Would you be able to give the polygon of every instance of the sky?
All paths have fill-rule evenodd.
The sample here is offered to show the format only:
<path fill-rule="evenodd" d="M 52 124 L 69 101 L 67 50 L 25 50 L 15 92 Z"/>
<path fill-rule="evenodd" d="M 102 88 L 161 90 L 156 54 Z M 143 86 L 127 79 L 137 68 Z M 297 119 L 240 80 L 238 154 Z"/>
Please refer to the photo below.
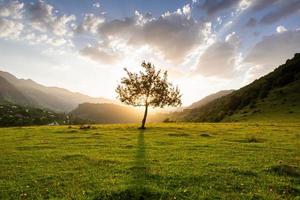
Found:
<path fill-rule="evenodd" d="M 212 93 L 227 89 L 237 89 L 270 72 L 300 51 L 300 0 L 150 0 L 46 0 L 12 1 L 0 0 L 0 70 L 9 72 L 20 78 L 30 79 L 47 86 L 57 86 L 92 96 L 98 96 L 116 99 L 115 89 L 121 77 L 125 75 L 124 66 L 132 71 L 139 71 L 141 62 L 145 60 L 154 64 L 156 68 L 168 71 L 170 81 L 181 89 L 183 105 L 188 105 Z"/>

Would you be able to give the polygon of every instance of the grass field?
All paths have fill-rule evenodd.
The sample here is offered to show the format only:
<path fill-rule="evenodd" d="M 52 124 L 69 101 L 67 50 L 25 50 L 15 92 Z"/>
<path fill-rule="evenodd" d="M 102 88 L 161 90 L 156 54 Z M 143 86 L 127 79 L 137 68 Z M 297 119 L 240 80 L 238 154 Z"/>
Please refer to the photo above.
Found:
<path fill-rule="evenodd" d="M 168 124 L 149 124 L 149 128 L 143 131 L 135 128 L 139 125 L 99 125 L 87 130 L 81 130 L 77 125 L 70 128 L 64 126 L 50 127 L 45 126 L 39 127 L 7 128 L 0 129 L 0 199 L 169 199 L 300 199 L 300 124 L 292 123 L 257 124 L 253 123 L 179 123 Z"/>

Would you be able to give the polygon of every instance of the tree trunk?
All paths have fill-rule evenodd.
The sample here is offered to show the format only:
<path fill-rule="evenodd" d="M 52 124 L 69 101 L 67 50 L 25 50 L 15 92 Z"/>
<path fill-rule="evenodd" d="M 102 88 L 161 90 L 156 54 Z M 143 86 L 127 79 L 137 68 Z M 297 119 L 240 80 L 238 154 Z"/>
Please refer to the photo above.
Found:
<path fill-rule="evenodd" d="M 148 111 L 148 105 L 145 105 L 145 109 L 144 116 L 142 121 L 142 125 L 141 125 L 140 129 L 145 129 L 145 125 L 147 117 Z"/>

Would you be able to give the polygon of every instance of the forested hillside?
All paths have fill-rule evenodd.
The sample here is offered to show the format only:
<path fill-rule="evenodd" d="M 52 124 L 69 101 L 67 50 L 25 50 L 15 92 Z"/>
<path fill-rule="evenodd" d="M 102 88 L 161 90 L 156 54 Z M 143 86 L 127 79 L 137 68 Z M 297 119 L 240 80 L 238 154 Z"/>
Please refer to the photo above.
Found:
<path fill-rule="evenodd" d="M 295 54 L 294 58 L 287 60 L 286 63 L 280 66 L 272 72 L 263 77 L 240 89 L 200 107 L 193 109 L 187 109 L 182 112 L 174 113 L 170 115 L 170 119 L 178 121 L 205 121 L 210 122 L 227 121 L 258 120 L 282 120 L 286 121 L 296 119 L 300 117 L 300 54 Z"/>

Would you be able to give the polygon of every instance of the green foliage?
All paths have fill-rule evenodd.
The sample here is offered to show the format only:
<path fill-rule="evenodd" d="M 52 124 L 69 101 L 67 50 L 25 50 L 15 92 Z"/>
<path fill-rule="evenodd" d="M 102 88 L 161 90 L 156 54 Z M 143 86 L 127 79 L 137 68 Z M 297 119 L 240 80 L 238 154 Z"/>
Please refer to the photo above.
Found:
<path fill-rule="evenodd" d="M 141 71 L 138 73 L 134 73 L 130 72 L 125 68 L 128 77 L 122 78 L 121 83 L 117 88 L 116 91 L 121 102 L 122 102 L 128 105 L 139 106 L 161 107 L 162 108 L 165 106 L 176 106 L 181 105 L 181 96 L 178 87 L 174 88 L 171 83 L 167 82 L 167 71 L 165 71 L 161 77 L 161 70 L 156 71 L 155 67 L 151 63 L 147 63 L 143 62 L 141 66 L 146 72 Z"/>
<path fill-rule="evenodd" d="M 86 129 L 80 129 L 80 126 L 54 126 L 1 128 L 0 151 L 0 199 L 127 199 L 253 199 L 297 199 L 300 194 L 299 142 L 300 136 L 300 128 L 299 123 L 171 123 L 149 124 L 147 130 L 136 130 L 136 124 L 122 125 L 99 125 Z"/>
<path fill-rule="evenodd" d="M 145 124 L 147 116 L 148 111 L 148 107 L 158 107 L 162 108 L 166 106 L 176 106 L 181 105 L 181 95 L 178 87 L 174 88 L 172 84 L 167 81 L 167 70 L 161 76 L 161 70 L 156 71 L 155 66 L 150 63 L 143 62 L 141 65 L 144 71 L 140 71 L 139 73 L 135 73 L 129 72 L 126 68 L 124 69 L 126 72 L 128 77 L 123 77 L 121 80 L 121 84 L 117 86 L 116 91 L 121 102 L 122 102 L 128 105 L 139 106 L 145 106 L 145 112 L 141 128 L 145 128 Z"/>
<path fill-rule="evenodd" d="M 2 103 L 4 104 L 0 104 L 0 125 L 1 127 L 8 126 L 18 126 L 39 125 L 43 125 L 53 123 L 65 124 L 69 123 L 69 118 L 67 115 L 63 114 L 58 114 L 53 112 L 49 110 L 34 108 L 26 106 L 22 106 L 9 103 Z"/>

